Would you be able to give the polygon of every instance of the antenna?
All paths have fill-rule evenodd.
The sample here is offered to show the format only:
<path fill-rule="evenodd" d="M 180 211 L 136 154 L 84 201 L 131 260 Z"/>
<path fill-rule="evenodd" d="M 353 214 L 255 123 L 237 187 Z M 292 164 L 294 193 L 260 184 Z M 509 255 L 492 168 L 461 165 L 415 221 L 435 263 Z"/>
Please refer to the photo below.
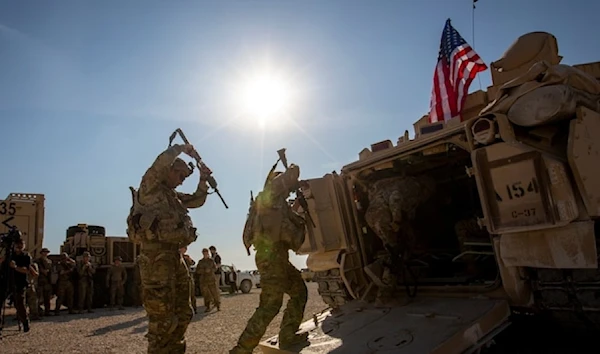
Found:
<path fill-rule="evenodd" d="M 476 7 L 475 3 L 479 0 L 472 0 L 472 43 L 471 45 L 474 50 L 475 48 L 475 11 Z M 477 74 L 479 86 L 480 91 L 482 89 L 481 78 L 481 76 Z"/>

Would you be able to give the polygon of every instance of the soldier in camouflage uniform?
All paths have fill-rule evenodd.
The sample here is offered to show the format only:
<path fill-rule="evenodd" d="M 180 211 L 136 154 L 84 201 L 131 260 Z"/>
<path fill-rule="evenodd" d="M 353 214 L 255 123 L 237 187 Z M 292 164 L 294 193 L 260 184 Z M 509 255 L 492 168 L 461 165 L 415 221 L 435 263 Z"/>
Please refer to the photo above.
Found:
<path fill-rule="evenodd" d="M 114 260 L 114 261 L 107 273 L 106 282 L 106 286 L 110 292 L 110 303 L 109 307 L 113 309 L 116 302 L 119 310 L 124 310 L 123 304 L 124 290 L 124 286 L 127 280 L 127 273 L 125 268 L 121 265 L 122 258 L 118 255 Z"/>
<path fill-rule="evenodd" d="M 82 254 L 82 259 L 79 263 L 77 268 L 78 270 L 78 313 L 83 313 L 84 305 L 89 313 L 93 313 L 92 306 L 92 301 L 94 289 L 93 288 L 93 278 L 96 270 L 90 260 L 90 253 L 86 251 Z"/>
<path fill-rule="evenodd" d="M 249 321 L 237 344 L 230 352 L 231 354 L 246 353 L 251 353 L 258 344 L 268 325 L 278 313 L 282 305 L 284 292 L 290 296 L 281 324 L 279 334 L 279 348 L 285 349 L 297 343 L 304 342 L 308 339 L 308 333 L 296 334 L 302 320 L 307 299 L 307 288 L 299 270 L 294 267 L 289 261 L 289 250 L 297 251 L 304 241 L 305 233 L 305 222 L 302 216 L 298 215 L 286 201 L 290 194 L 298 185 L 299 167 L 293 164 L 283 173 L 279 172 L 270 173 L 263 191 L 259 193 L 254 203 L 255 213 L 251 212 L 248 218 L 247 228 L 251 229 L 252 237 L 251 243 L 255 246 L 256 252 L 255 259 L 258 270 L 261 275 L 261 290 L 259 306 Z M 245 239 L 245 244 L 248 250 L 249 246 Z"/>
<path fill-rule="evenodd" d="M 26 291 L 26 299 L 27 305 L 29 309 L 29 316 L 31 320 L 40 320 L 39 313 L 37 290 L 38 276 L 39 276 L 38 265 L 35 263 L 31 263 L 29 271 L 27 275 L 27 279 L 28 285 Z"/>
<path fill-rule="evenodd" d="M 51 313 L 50 306 L 50 301 L 52 296 L 51 273 L 52 261 L 46 257 L 50 252 L 48 248 L 43 248 L 40 252 L 40 257 L 36 261 L 39 271 L 39 275 L 37 280 L 38 284 L 37 290 L 38 300 L 38 305 L 43 304 L 44 306 L 44 315 L 48 317 Z"/>
<path fill-rule="evenodd" d="M 194 265 L 195 261 L 187 254 L 186 255 L 187 249 L 187 247 L 182 247 L 180 250 L 181 254 L 182 254 L 187 267 L 190 274 L 191 282 L 190 301 L 195 315 L 197 312 L 197 302 L 195 294 L 195 286 L 194 277 L 190 267 Z"/>
<path fill-rule="evenodd" d="M 420 176 L 416 177 L 403 175 L 395 177 L 386 178 L 376 181 L 370 185 L 368 190 L 369 206 L 365 214 L 365 218 L 368 225 L 383 242 L 390 256 L 387 260 L 380 259 L 368 266 L 365 270 L 378 286 L 377 300 L 382 302 L 392 296 L 396 285 L 396 275 L 391 268 L 391 258 L 399 257 L 403 260 L 407 258 L 414 246 L 415 242 L 411 221 L 414 220 L 417 207 L 431 197 L 435 190 L 435 181 L 427 176 Z M 375 268 L 384 270 L 381 276 L 373 271 Z"/>
<path fill-rule="evenodd" d="M 204 248 L 202 251 L 203 255 L 203 259 L 199 260 L 196 269 L 196 274 L 198 274 L 199 278 L 202 295 L 204 299 L 205 308 L 205 312 L 209 312 L 211 303 L 212 301 L 219 312 L 220 310 L 220 297 L 216 295 L 220 291 L 214 280 L 214 273 L 217 268 L 216 264 L 212 258 L 210 258 L 208 249 Z"/>
<path fill-rule="evenodd" d="M 193 145 L 172 145 L 160 154 L 142 178 L 139 190 L 133 193 L 134 204 L 128 218 L 128 236 L 141 242 L 141 253 L 139 261 L 141 278 L 144 289 L 144 306 L 149 317 L 148 332 L 148 353 L 184 353 L 186 348 L 185 333 L 193 315 L 190 299 L 191 276 L 179 249 L 188 245 L 197 239 L 196 231 L 188 214 L 188 208 L 198 208 L 204 205 L 208 194 L 207 179 L 212 172 L 203 165 L 200 169 L 200 180 L 196 191 L 192 194 L 179 193 L 175 190 L 193 171 L 184 161 L 176 156 L 183 152 L 195 159 L 200 159 Z"/>
<path fill-rule="evenodd" d="M 76 262 L 65 253 L 63 252 L 57 268 L 59 274 L 57 290 L 57 298 L 55 306 L 55 314 L 60 316 L 60 308 L 65 302 L 70 314 L 75 313 L 73 306 L 74 287 L 73 286 L 73 273 L 76 269 Z"/>

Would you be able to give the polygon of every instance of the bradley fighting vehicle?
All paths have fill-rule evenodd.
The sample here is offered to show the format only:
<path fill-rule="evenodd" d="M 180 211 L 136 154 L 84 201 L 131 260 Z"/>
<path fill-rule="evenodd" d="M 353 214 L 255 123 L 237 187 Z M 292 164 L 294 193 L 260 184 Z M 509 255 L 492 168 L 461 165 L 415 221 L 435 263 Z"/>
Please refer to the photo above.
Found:
<path fill-rule="evenodd" d="M 598 247 L 600 202 L 600 62 L 569 66 L 561 64 L 556 37 L 546 32 L 532 32 L 518 38 L 500 59 L 490 64 L 493 86 L 468 95 L 460 118 L 429 125 L 427 115 L 415 123 L 415 138 L 409 139 L 407 131 L 395 145 L 389 140 L 375 144 L 359 153 L 359 160 L 343 167 L 340 174 L 334 173 L 306 181 L 303 190 L 316 228 L 308 227 L 306 240 L 299 253 L 308 255 L 307 266 L 314 272 L 320 295 L 332 309 L 316 315 L 301 326 L 301 331 L 309 331 L 309 347 L 290 349 L 302 353 L 457 353 L 478 351 L 511 323 L 516 314 L 528 314 L 565 324 L 582 324 L 588 327 L 600 324 L 600 273 L 598 269 Z M 366 222 L 365 213 L 369 209 L 368 188 L 377 180 L 395 175 L 399 171 L 412 176 L 434 179 L 436 187 L 431 197 L 416 208 L 409 224 L 417 239 L 409 261 L 403 264 L 392 304 L 377 307 L 373 302 L 382 273 L 372 266 L 385 251 L 383 244 Z M 276 336 L 259 343 L 263 352 L 279 352 Z"/>
<path fill-rule="evenodd" d="M 93 307 L 102 307 L 109 304 L 110 299 L 109 295 L 110 293 L 105 284 L 107 272 L 112 264 L 115 257 L 120 256 L 122 260 L 121 264 L 126 268 L 127 274 L 127 280 L 125 286 L 124 305 L 129 306 L 135 303 L 140 303 L 138 289 L 134 283 L 134 263 L 137 256 L 140 252 L 140 246 L 129 241 L 128 237 L 114 237 L 106 236 L 105 228 L 101 226 L 84 224 L 78 224 L 67 228 L 65 241 L 61 247 L 60 252 L 66 252 L 72 258 L 79 262 L 83 257 L 82 254 L 87 250 L 90 254 L 90 260 L 96 267 L 96 272 L 94 279 Z M 54 266 L 60 261 L 60 255 L 48 256 L 52 259 Z M 53 283 L 55 284 L 59 274 L 53 273 Z M 76 306 L 78 302 L 73 302 Z"/>

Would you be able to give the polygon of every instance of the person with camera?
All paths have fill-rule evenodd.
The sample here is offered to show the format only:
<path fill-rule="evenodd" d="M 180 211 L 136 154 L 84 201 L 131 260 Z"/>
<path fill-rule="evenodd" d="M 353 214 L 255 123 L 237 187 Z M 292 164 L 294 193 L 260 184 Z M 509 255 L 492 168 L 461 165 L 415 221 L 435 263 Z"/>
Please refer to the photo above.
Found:
<path fill-rule="evenodd" d="M 9 268 L 14 272 L 9 276 L 8 288 L 5 295 L 9 292 L 13 292 L 14 303 L 17 313 L 17 318 L 23 325 L 24 332 L 28 332 L 30 328 L 29 325 L 29 320 L 26 309 L 25 302 L 25 294 L 28 286 L 27 275 L 30 271 L 31 257 L 28 253 L 24 251 L 25 243 L 22 239 L 20 239 L 14 242 L 14 254 L 8 264 Z"/>

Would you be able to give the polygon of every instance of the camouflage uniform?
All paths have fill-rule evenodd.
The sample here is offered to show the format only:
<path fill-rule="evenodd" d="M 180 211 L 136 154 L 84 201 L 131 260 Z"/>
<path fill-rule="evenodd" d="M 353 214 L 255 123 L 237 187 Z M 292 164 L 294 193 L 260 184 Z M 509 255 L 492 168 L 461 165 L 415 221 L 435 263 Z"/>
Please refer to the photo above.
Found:
<path fill-rule="evenodd" d="M 34 320 L 39 319 L 39 312 L 37 291 L 38 275 L 35 275 L 30 271 L 27 276 L 28 285 L 26 291 L 26 299 L 27 305 L 29 309 L 29 313 L 30 319 Z M 39 269 L 37 263 L 31 263 L 31 267 L 35 269 L 35 272 L 39 274 Z"/>
<path fill-rule="evenodd" d="M 188 269 L 189 274 L 190 273 L 191 282 L 190 297 L 190 301 L 195 314 L 196 312 L 197 314 L 197 300 L 195 294 L 195 284 L 194 277 L 189 267 L 194 266 L 195 262 L 189 255 L 185 254 L 184 253 L 184 260 Z"/>
<path fill-rule="evenodd" d="M 371 184 L 368 192 L 369 206 L 365 214 L 365 219 L 368 225 L 383 242 L 391 257 L 400 257 L 405 260 L 415 246 L 415 241 L 413 229 L 411 222 L 415 217 L 417 207 L 431 197 L 435 189 L 435 181 L 427 176 L 399 176 L 379 180 Z M 365 270 L 378 286 L 377 298 L 380 301 L 391 296 L 396 286 L 396 276 L 390 268 L 391 260 L 384 261 L 380 259 L 368 266 Z M 377 268 L 382 270 L 384 274 L 372 271 Z"/>
<path fill-rule="evenodd" d="M 256 214 L 252 227 L 253 241 L 256 251 L 255 259 L 258 270 L 261 275 L 261 290 L 259 306 L 249 321 L 237 344 L 229 353 L 251 353 L 258 344 L 267 327 L 279 311 L 283 303 L 283 296 L 286 292 L 290 297 L 281 324 L 279 334 L 279 348 L 286 348 L 295 342 L 306 340 L 307 332 L 300 335 L 296 334 L 302 320 L 307 300 L 307 288 L 299 270 L 290 263 L 288 249 L 296 251 L 304 241 L 305 230 L 304 219 L 294 212 L 286 200 L 293 186 L 298 183 L 299 167 L 292 165 L 283 173 L 269 179 L 264 190 L 256 197 Z"/>
<path fill-rule="evenodd" d="M 124 286 L 127 280 L 127 274 L 126 270 L 124 266 L 120 264 L 119 265 L 113 264 L 108 271 L 106 281 L 106 287 L 109 288 L 110 294 L 110 307 L 112 308 L 117 304 L 119 309 L 123 309 Z M 121 261 L 121 257 L 119 257 L 114 260 L 117 261 Z"/>
<path fill-rule="evenodd" d="M 59 274 L 57 290 L 57 298 L 55 306 L 55 311 L 56 315 L 60 315 L 60 308 L 65 302 L 70 314 L 74 313 L 73 302 L 74 291 L 73 282 L 73 272 L 75 269 L 75 261 L 69 257 L 66 253 L 62 253 L 60 261 L 57 268 Z"/>
<path fill-rule="evenodd" d="M 416 208 L 430 197 L 435 190 L 435 181 L 427 176 L 403 176 L 383 179 L 375 182 L 369 187 L 369 206 L 365 214 L 365 218 L 369 226 L 385 244 L 399 253 L 409 251 L 414 244 L 414 236 L 409 222 L 415 218 Z M 399 233 L 403 233 L 403 237 L 399 238 Z"/>
<path fill-rule="evenodd" d="M 173 145 L 157 157 L 154 163 L 146 172 L 142 179 L 136 198 L 139 205 L 133 213 L 132 221 L 136 234 L 144 235 L 141 241 L 141 254 L 139 260 L 141 278 L 144 290 L 143 301 L 149 320 L 147 337 L 149 342 L 148 353 L 184 353 L 186 348 L 185 333 L 193 315 L 190 299 L 191 276 L 179 249 L 188 245 L 197 238 L 196 231 L 188 214 L 187 208 L 197 208 L 204 205 L 207 195 L 208 186 L 203 175 L 194 194 L 178 193 L 166 183 L 173 169 L 187 168 L 185 162 L 177 157 L 184 149 L 185 145 Z"/>
<path fill-rule="evenodd" d="M 81 313 L 85 306 L 88 312 L 91 313 L 93 312 L 92 307 L 92 301 L 94 289 L 93 284 L 93 278 L 96 271 L 94 267 L 89 260 L 90 255 L 89 252 L 84 252 L 83 255 L 84 259 L 78 263 L 78 273 L 79 277 L 78 286 L 78 312 Z"/>
<path fill-rule="evenodd" d="M 220 297 L 218 296 L 219 290 L 214 280 L 214 273 L 216 269 L 216 263 L 210 258 L 204 258 L 199 260 L 196 268 L 196 274 L 198 274 L 199 278 L 202 295 L 204 299 L 204 304 L 206 308 L 204 312 L 209 312 L 211 303 L 214 303 L 218 310 L 220 310 Z"/>
<path fill-rule="evenodd" d="M 37 290 L 38 300 L 38 306 L 43 303 L 44 307 L 44 315 L 49 317 L 50 313 L 50 302 L 52 295 L 51 273 L 52 261 L 46 257 L 39 257 L 36 261 L 39 271 L 39 275 L 37 280 L 38 284 Z M 47 248 L 43 248 L 40 253 L 49 253 L 49 250 Z"/>

